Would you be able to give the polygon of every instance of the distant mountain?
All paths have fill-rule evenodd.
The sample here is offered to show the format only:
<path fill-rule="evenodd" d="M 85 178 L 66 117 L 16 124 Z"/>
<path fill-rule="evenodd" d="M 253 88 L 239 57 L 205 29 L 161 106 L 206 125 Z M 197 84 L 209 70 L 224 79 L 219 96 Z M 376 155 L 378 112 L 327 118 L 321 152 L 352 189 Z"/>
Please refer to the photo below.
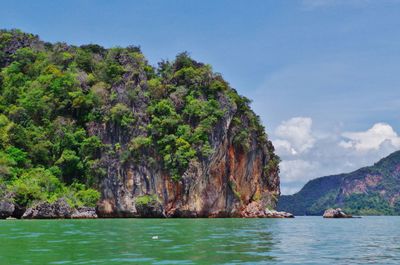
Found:
<path fill-rule="evenodd" d="M 400 151 L 397 151 L 379 161 L 372 166 L 362 168 L 350 173 L 323 177 L 309 181 L 299 192 L 293 195 L 281 196 L 278 202 L 278 210 L 287 211 L 297 215 L 322 215 L 325 209 L 332 207 L 340 207 L 351 214 L 364 215 L 400 215 Z"/>

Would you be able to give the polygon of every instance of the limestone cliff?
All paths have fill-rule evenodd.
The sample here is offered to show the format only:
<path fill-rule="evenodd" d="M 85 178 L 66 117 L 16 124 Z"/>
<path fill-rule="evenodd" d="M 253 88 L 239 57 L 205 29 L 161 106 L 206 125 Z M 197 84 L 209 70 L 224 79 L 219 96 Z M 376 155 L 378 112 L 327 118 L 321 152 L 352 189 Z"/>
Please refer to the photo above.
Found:
<path fill-rule="evenodd" d="M 211 66 L 195 61 L 186 53 L 179 54 L 173 61 L 161 61 L 157 67 L 149 65 L 139 47 L 133 46 L 107 49 L 95 44 L 76 46 L 63 43 L 45 43 L 36 36 L 16 30 L 0 30 L 0 139 L 0 184 L 7 186 L 7 202 L 12 201 L 23 209 L 37 205 L 47 206 L 58 198 L 75 207 L 92 206 L 97 202 L 97 214 L 101 217 L 195 217 L 262 216 L 266 208 L 274 208 L 280 193 L 279 186 L 279 161 L 258 117 L 251 109 L 249 100 L 241 96 L 217 73 L 213 72 Z"/>
<path fill-rule="evenodd" d="M 267 140 L 262 127 L 258 124 L 250 124 L 259 121 L 247 105 L 240 106 L 230 98 L 229 92 L 238 95 L 230 88 L 225 88 L 230 91 L 218 91 L 214 97 L 218 105 L 218 110 L 224 112 L 213 125 L 207 136 L 210 144 L 210 151 L 207 156 L 197 155 L 189 161 L 187 168 L 179 174 L 178 179 L 172 177 L 168 169 L 164 168 L 162 159 L 154 146 L 142 149 L 136 158 L 122 159 L 133 139 L 144 136 L 148 137 L 149 132 L 139 128 L 147 128 L 153 119 L 147 110 L 150 103 L 146 96 L 147 85 L 145 74 L 134 85 L 141 84 L 134 102 L 127 102 L 128 83 L 133 79 L 127 74 L 117 90 L 118 102 L 129 104 L 138 120 L 136 126 L 125 130 L 113 123 L 90 124 L 89 131 L 100 136 L 103 142 L 120 145 L 119 150 L 114 154 L 102 153 L 102 161 L 107 167 L 107 175 L 101 183 L 102 198 L 97 210 L 100 217 L 156 217 L 219 217 L 242 216 L 246 206 L 255 201 L 260 209 L 274 208 L 280 192 L 277 160 L 272 143 Z M 179 91 L 166 92 L 162 97 L 171 101 L 178 114 L 184 111 L 181 104 L 185 104 L 185 98 L 194 88 L 189 84 L 183 83 Z M 172 65 L 174 75 L 181 70 L 178 65 L 180 60 L 189 59 L 181 55 Z M 195 130 L 202 122 L 192 122 L 189 118 L 185 122 Z M 190 59 L 190 64 L 198 69 L 205 66 Z M 176 86 L 178 82 L 172 79 L 166 81 L 166 87 L 170 84 Z M 208 100 L 201 94 L 201 101 Z M 241 134 L 246 136 L 240 138 Z"/>
<path fill-rule="evenodd" d="M 241 216 L 243 211 L 248 204 L 257 200 L 263 208 L 267 207 L 274 208 L 276 204 L 276 199 L 279 195 L 279 180 L 277 167 L 272 171 L 267 171 L 266 168 L 271 158 L 272 145 L 269 141 L 261 145 L 253 135 L 248 150 L 244 150 L 233 143 L 233 137 L 236 129 L 232 126 L 232 118 L 236 112 L 235 107 L 221 119 L 211 135 L 213 152 L 210 156 L 200 160 L 192 160 L 180 180 L 176 181 L 158 165 L 149 165 L 142 160 L 139 164 L 131 159 L 122 164 L 120 159 L 124 146 L 128 143 L 122 143 L 121 151 L 113 157 L 104 154 L 104 163 L 108 164 L 107 175 L 102 184 L 102 199 L 98 209 L 100 216 L 105 217 L 122 216 L 163 216 L 174 217 Z M 154 200 L 153 204 L 143 205 L 137 205 L 137 199 L 144 196 L 150 196 L 149 201 Z M 103 137 L 113 138 L 106 125 L 101 133 Z"/>

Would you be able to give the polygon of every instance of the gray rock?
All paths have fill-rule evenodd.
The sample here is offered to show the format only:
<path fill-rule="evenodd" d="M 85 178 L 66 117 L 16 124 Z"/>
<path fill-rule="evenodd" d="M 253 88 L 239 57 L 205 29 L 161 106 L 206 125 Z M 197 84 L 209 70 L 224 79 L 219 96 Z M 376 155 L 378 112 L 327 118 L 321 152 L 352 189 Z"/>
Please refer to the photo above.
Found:
<path fill-rule="evenodd" d="M 294 218 L 294 215 L 290 213 L 281 211 L 269 210 L 265 210 L 265 217 L 270 218 Z"/>
<path fill-rule="evenodd" d="M 249 218 L 294 218 L 294 215 L 290 213 L 273 210 L 267 209 L 259 202 L 252 202 L 247 206 L 241 214 L 242 217 Z"/>
<path fill-rule="evenodd" d="M 80 207 L 74 211 L 71 216 L 72 219 L 93 219 L 98 218 L 94 207 Z"/>
<path fill-rule="evenodd" d="M 0 219 L 5 219 L 12 216 L 14 212 L 15 208 L 14 204 L 11 202 L 6 200 L 2 200 L 1 202 L 0 200 Z"/>
<path fill-rule="evenodd" d="M 152 201 L 147 204 L 140 204 L 136 205 L 136 208 L 138 213 L 140 217 L 153 218 L 161 218 L 166 217 L 162 206 L 160 202 L 153 200 L 155 201 Z"/>
<path fill-rule="evenodd" d="M 15 203 L 14 204 L 15 209 L 12 215 L 12 217 L 19 219 L 21 219 L 26 210 L 26 208 Z"/>
<path fill-rule="evenodd" d="M 335 209 L 331 208 L 325 211 L 323 215 L 324 218 L 352 218 L 352 215 L 347 214 L 342 211 L 342 209 L 338 208 Z"/>
<path fill-rule="evenodd" d="M 47 202 L 44 202 L 40 203 L 33 207 L 27 209 L 25 213 L 23 214 L 22 218 L 25 219 L 51 219 L 60 218 L 62 219 L 67 218 L 71 218 L 72 213 L 72 209 L 64 199 L 59 199 L 59 200 L 51 204 Z"/>

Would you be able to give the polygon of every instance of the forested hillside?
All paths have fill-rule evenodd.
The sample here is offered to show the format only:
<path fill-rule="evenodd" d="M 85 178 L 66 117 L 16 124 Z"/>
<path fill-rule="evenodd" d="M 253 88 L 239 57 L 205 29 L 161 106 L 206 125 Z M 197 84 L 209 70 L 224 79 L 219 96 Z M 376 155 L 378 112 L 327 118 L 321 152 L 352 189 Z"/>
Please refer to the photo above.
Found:
<path fill-rule="evenodd" d="M 359 215 L 400 215 L 400 191 L 399 187 L 400 181 L 400 150 L 375 163 L 373 166 L 362 168 L 350 173 L 318 178 L 310 181 L 296 194 L 288 196 L 281 196 L 278 205 L 278 209 L 291 212 L 297 215 L 321 215 L 327 208 L 340 207 L 346 212 Z"/>

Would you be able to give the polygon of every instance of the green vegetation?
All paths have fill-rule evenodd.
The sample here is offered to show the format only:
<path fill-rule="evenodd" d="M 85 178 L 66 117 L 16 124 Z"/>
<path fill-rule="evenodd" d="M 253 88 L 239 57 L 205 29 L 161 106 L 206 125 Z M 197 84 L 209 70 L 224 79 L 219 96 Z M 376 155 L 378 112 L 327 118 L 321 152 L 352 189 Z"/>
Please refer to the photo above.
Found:
<path fill-rule="evenodd" d="M 235 139 L 245 132 L 246 136 L 241 138 L 241 142 L 249 145 L 248 140 L 252 132 L 258 135 L 260 139 L 266 140 L 266 136 L 257 116 L 250 109 L 249 100 L 238 95 L 234 90 L 230 89 L 228 85 L 219 74 L 213 73 L 210 66 L 195 62 L 185 53 L 179 54 L 174 62 L 163 62 L 159 64 L 158 75 L 148 81 L 148 86 L 151 91 L 149 95 L 151 104 L 148 109 L 151 121 L 147 128 L 153 147 L 161 157 L 163 166 L 175 180 L 179 180 L 192 159 L 201 159 L 209 157 L 213 152 L 210 141 L 210 136 L 215 126 L 227 111 L 226 106 L 222 106 L 220 98 L 225 96 L 238 110 L 235 118 L 238 122 L 231 124 L 236 135 Z M 242 121 L 243 117 L 249 121 L 249 126 L 241 126 L 247 122 Z M 243 130 L 248 127 L 247 131 Z"/>
<path fill-rule="evenodd" d="M 110 159 L 125 163 L 159 165 L 168 176 L 178 182 L 193 160 L 202 161 L 213 155 L 212 135 L 226 113 L 234 115 L 230 130 L 233 145 L 240 146 L 244 153 L 256 144 L 263 144 L 268 140 L 258 117 L 250 109 L 248 99 L 237 94 L 219 74 L 213 72 L 211 66 L 196 62 L 186 53 L 179 54 L 174 61 L 162 61 L 157 68 L 149 65 L 138 47 L 116 48 L 106 49 L 97 45 L 70 46 L 63 43 L 44 43 L 36 36 L 16 30 L 0 30 L 0 184 L 6 186 L 7 192 L 15 194 L 15 201 L 24 206 L 40 201 L 53 201 L 64 196 L 71 205 L 93 205 L 99 197 L 99 185 L 107 173 Z M 278 162 L 275 158 L 268 170 L 276 170 Z"/>
<path fill-rule="evenodd" d="M 276 155 L 272 152 L 269 153 L 270 158 L 267 164 L 264 169 L 266 175 L 270 175 L 271 173 L 276 172 L 279 170 L 279 163 L 281 162 L 280 157 Z"/>
<path fill-rule="evenodd" d="M 156 203 L 158 202 L 158 198 L 154 194 L 152 195 L 146 195 L 138 196 L 136 199 L 135 204 L 139 206 L 142 205 L 144 206 Z"/>
<path fill-rule="evenodd" d="M 369 194 L 351 194 L 350 196 L 346 197 L 344 203 L 345 207 L 343 209 L 348 212 L 352 214 L 369 215 L 395 215 L 400 213 L 400 212 L 396 212 L 396 209 L 392 207 L 388 201 L 377 193 L 373 193 Z"/>
<path fill-rule="evenodd" d="M 21 176 L 10 181 L 7 188 L 15 194 L 14 198 L 14 202 L 21 206 L 30 206 L 37 201 L 44 201 L 53 202 L 64 197 L 71 206 L 94 206 L 99 198 L 99 193 L 93 189 L 88 189 L 82 184 L 75 184 L 68 186 L 64 185 L 51 171 L 43 168 L 33 168 L 22 173 Z"/>
<path fill-rule="evenodd" d="M 228 183 L 229 186 L 236 198 L 242 203 L 243 203 L 242 198 L 240 193 L 237 189 L 236 183 L 230 180 Z"/>
<path fill-rule="evenodd" d="M 117 124 L 123 127 L 127 127 L 134 122 L 133 116 L 131 111 L 126 105 L 119 103 L 116 104 L 116 105 L 111 108 L 110 113 L 111 120 Z"/>

